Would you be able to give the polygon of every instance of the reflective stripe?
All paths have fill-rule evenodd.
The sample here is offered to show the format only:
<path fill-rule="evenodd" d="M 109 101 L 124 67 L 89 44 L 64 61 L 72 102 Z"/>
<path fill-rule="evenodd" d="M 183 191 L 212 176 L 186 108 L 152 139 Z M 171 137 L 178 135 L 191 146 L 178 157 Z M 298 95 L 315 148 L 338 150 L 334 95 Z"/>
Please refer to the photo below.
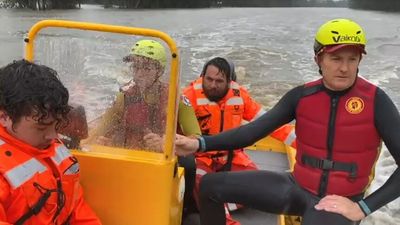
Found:
<path fill-rule="evenodd" d="M 62 161 L 71 156 L 71 155 L 68 149 L 63 145 L 58 145 L 55 151 L 56 152 L 55 156 L 51 157 L 56 164 L 59 165 Z"/>
<path fill-rule="evenodd" d="M 47 170 L 47 168 L 37 160 L 35 158 L 31 158 L 31 159 L 6 172 L 4 176 L 8 181 L 12 188 L 16 189 L 29 180 L 37 173 L 41 173 Z"/>
<path fill-rule="evenodd" d="M 3 145 L 5 143 L 1 138 L 0 141 L 0 145 Z"/>
<path fill-rule="evenodd" d="M 292 130 L 288 135 L 284 142 L 286 145 L 290 145 L 295 141 L 296 137 L 295 131 L 293 128 Z"/>
<path fill-rule="evenodd" d="M 205 171 L 205 170 L 197 168 L 196 171 L 196 175 L 200 175 L 203 176 L 208 173 Z"/>
<path fill-rule="evenodd" d="M 240 88 L 239 84 L 235 82 L 231 82 L 230 84 L 230 88 L 233 89 L 239 89 Z"/>
<path fill-rule="evenodd" d="M 226 103 L 226 105 L 243 105 L 244 103 L 243 99 L 240 97 L 232 97 L 231 99 L 230 97 Z"/>
<path fill-rule="evenodd" d="M 266 113 L 266 111 L 265 110 L 261 108 L 251 121 L 253 121 L 257 119 Z"/>
<path fill-rule="evenodd" d="M 193 86 L 195 90 L 199 90 L 202 89 L 202 84 L 200 83 L 195 83 Z"/>
<path fill-rule="evenodd" d="M 225 205 L 224 204 L 225 213 L 226 215 L 230 215 L 228 207 Z"/>
<path fill-rule="evenodd" d="M 78 162 L 77 162 L 73 164 L 63 173 L 66 175 L 70 175 L 79 173 L 80 167 Z"/>
<path fill-rule="evenodd" d="M 234 211 L 238 209 L 237 204 L 233 203 L 227 203 L 227 207 L 229 211 Z"/>
<path fill-rule="evenodd" d="M 197 101 L 197 105 L 217 105 L 217 103 L 213 102 L 212 103 L 209 99 L 205 98 L 198 98 Z"/>

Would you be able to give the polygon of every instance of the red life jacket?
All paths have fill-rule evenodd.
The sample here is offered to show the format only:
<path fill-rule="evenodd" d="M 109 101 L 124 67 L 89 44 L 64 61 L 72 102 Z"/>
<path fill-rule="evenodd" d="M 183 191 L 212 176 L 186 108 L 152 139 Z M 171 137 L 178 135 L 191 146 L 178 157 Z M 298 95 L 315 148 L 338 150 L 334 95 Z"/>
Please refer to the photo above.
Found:
<path fill-rule="evenodd" d="M 30 216 L 23 225 L 48 224 L 62 224 L 67 221 L 74 208 L 80 199 L 79 170 L 79 165 L 75 157 L 70 154 L 68 149 L 64 145 L 55 142 L 47 149 L 40 151 L 10 136 L 2 126 L 0 132 L 0 175 L 9 183 L 9 190 L 1 190 L 9 193 L 3 205 L 7 218 L 7 222 L 14 224 L 24 215 L 30 211 L 37 203 L 47 190 L 52 190 L 48 198 L 36 216 Z M 60 191 L 64 196 L 62 204 L 57 198 Z M 57 182 L 61 182 L 61 190 L 57 186 Z M 87 218 L 91 220 L 91 215 L 87 213 Z M 36 151 L 37 155 L 32 154 Z M 56 219 L 52 222 L 55 215 Z M 61 211 L 57 212 L 59 207 Z"/>
<path fill-rule="evenodd" d="M 364 192 L 369 183 L 369 179 L 378 156 L 380 145 L 380 137 L 374 123 L 374 107 L 376 86 L 361 78 L 357 78 L 353 87 L 346 93 L 339 97 L 335 103 L 326 91 L 322 91 L 317 87 L 322 85 L 322 79 L 306 84 L 307 90 L 315 89 L 302 97 L 297 105 L 296 114 L 296 126 L 297 146 L 296 163 L 294 169 L 294 176 L 300 186 L 317 195 L 334 194 L 345 196 L 352 196 Z M 332 144 L 330 153 L 328 148 L 329 137 Z M 336 105 L 338 109 L 332 111 L 332 105 Z"/>
<path fill-rule="evenodd" d="M 128 90 L 124 92 L 124 111 L 122 124 L 123 134 L 118 136 L 122 137 L 125 139 L 122 143 L 125 143 L 124 147 L 131 148 L 144 148 L 143 138 L 146 133 L 150 132 L 158 134 L 161 136 L 165 134 L 167 100 L 168 96 L 168 87 L 160 83 L 155 83 L 153 87 L 149 90 L 146 90 L 144 94 L 141 93 L 139 87 L 135 85 Z M 120 140 L 116 142 L 121 144 Z"/>

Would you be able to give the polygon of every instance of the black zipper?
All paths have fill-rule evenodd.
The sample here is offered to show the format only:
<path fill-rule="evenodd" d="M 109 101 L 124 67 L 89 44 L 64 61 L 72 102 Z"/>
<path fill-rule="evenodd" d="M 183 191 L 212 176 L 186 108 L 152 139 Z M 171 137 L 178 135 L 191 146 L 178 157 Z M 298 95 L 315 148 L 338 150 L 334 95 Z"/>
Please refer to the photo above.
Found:
<path fill-rule="evenodd" d="M 220 132 L 223 132 L 224 124 L 224 110 L 221 110 L 221 114 L 220 127 Z"/>
<path fill-rule="evenodd" d="M 327 154 L 327 158 L 328 160 L 332 160 L 332 154 L 334 138 L 335 130 L 335 125 L 337 110 L 337 108 L 339 97 L 338 95 L 334 95 L 332 96 L 331 97 L 331 109 L 329 118 L 327 142 L 327 149 L 328 153 Z M 321 177 L 319 189 L 319 196 L 322 197 L 324 196 L 327 190 L 329 173 L 329 170 L 324 170 Z"/>

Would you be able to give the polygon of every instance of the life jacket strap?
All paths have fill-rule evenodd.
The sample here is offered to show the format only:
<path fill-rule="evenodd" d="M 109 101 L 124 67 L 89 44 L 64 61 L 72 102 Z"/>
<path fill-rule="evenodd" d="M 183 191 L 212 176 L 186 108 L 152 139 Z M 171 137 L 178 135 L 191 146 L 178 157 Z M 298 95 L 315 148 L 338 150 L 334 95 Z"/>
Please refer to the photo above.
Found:
<path fill-rule="evenodd" d="M 306 165 L 310 166 L 314 168 L 318 168 L 322 170 L 328 170 L 341 171 L 348 172 L 350 178 L 356 178 L 357 176 L 357 172 L 358 168 L 356 163 L 349 163 L 334 161 L 326 159 L 320 159 L 312 156 L 306 155 L 302 155 L 301 160 L 301 162 L 305 165 Z"/>
<path fill-rule="evenodd" d="M 41 211 L 52 192 L 51 190 L 47 190 L 39 199 L 32 208 L 22 216 L 15 222 L 15 225 L 22 225 L 30 218 L 34 215 L 38 215 L 40 211 Z"/>

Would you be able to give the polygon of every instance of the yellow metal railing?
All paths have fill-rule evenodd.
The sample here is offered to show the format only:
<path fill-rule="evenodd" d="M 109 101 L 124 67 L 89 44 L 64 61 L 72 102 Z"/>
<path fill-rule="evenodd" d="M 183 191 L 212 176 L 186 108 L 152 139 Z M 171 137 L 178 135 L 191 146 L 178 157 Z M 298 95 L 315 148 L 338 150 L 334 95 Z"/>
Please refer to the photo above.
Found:
<path fill-rule="evenodd" d="M 60 20 L 43 20 L 32 26 L 25 41 L 26 42 L 25 51 L 25 59 L 29 61 L 33 61 L 34 55 L 34 46 L 35 38 L 39 31 L 45 28 L 52 27 L 86 30 L 131 35 L 138 35 L 158 38 L 164 41 L 168 46 L 170 50 L 171 56 L 170 78 L 169 87 L 169 92 L 167 109 L 166 138 L 164 155 L 165 160 L 171 160 L 172 158 L 175 133 L 175 128 L 177 89 L 179 86 L 179 56 L 176 44 L 172 38 L 167 34 L 158 30 L 143 28 L 120 26 L 94 23 Z"/>

